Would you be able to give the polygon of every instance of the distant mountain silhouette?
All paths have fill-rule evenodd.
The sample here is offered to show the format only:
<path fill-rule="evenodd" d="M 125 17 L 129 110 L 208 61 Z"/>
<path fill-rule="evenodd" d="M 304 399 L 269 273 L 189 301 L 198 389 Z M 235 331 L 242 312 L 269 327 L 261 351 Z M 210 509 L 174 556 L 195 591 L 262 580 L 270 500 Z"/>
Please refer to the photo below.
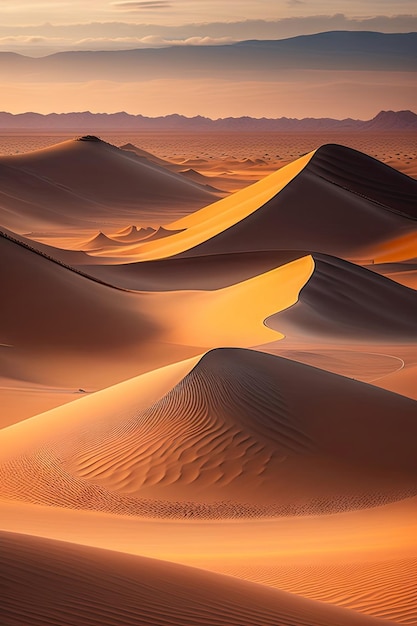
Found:
<path fill-rule="evenodd" d="M 201 46 L 178 45 L 164 48 L 145 48 L 129 50 L 103 51 L 65 51 L 39 58 L 33 58 L 7 52 L 0 53 L 0 77 L 16 80 L 40 81 L 97 80 L 136 81 L 163 78 L 176 79 L 211 78 L 235 79 L 236 75 L 243 75 L 248 79 L 258 80 L 268 77 L 276 77 L 276 71 L 298 69 L 331 70 L 356 70 L 417 71 L 417 59 L 415 53 L 417 46 L 417 33 L 382 33 L 362 31 L 332 31 L 271 41 L 244 41 L 233 44 Z"/>
<path fill-rule="evenodd" d="M 417 129 L 417 115 L 411 111 L 382 111 L 369 121 L 356 120 L 349 118 L 341 120 L 326 118 L 308 118 L 300 119 L 283 117 L 275 119 L 268 118 L 234 117 L 223 118 L 214 120 L 206 117 L 198 116 L 191 118 L 176 114 L 152 118 L 139 115 L 133 115 L 123 112 L 111 114 L 103 113 L 92 113 L 88 111 L 60 114 L 54 113 L 47 115 L 35 113 L 26 113 L 14 115 L 6 112 L 0 112 L 0 129 L 9 130 L 39 130 L 43 129 L 50 130 L 86 131 L 91 132 L 110 130 L 172 130 L 221 131 L 225 130 L 248 131 L 280 131 L 285 132 L 339 130 L 369 131 L 382 130 L 408 130 Z"/>

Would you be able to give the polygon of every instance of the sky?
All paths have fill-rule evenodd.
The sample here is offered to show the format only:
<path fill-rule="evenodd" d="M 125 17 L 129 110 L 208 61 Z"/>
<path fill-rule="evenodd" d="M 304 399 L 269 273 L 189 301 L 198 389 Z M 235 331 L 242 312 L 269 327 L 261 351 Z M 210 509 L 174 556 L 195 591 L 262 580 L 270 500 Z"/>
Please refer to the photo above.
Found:
<path fill-rule="evenodd" d="M 0 0 L 1 23 L 8 25 L 40 24 L 45 21 L 53 23 L 82 23 L 100 21 L 140 22 L 170 25 L 179 25 L 185 23 L 223 21 L 238 21 L 248 19 L 258 19 L 273 20 L 288 17 L 319 15 L 330 15 L 336 13 L 343 13 L 350 17 L 365 17 L 379 15 L 415 14 L 415 0 L 336 0 L 146 0 L 139 1 L 103 0 Z"/>
<path fill-rule="evenodd" d="M 365 30 L 392 33 L 417 31 L 417 8 L 414 0 L 263 0 L 0 0 L 0 52 L 13 52 L 29 56 L 39 57 L 62 51 L 81 50 L 112 50 L 180 45 L 216 45 L 250 39 L 278 39 L 333 30 Z M 24 82 L 6 79 L 0 74 L 0 87 L 2 91 L 2 108 L 13 113 L 32 111 L 44 113 L 90 110 L 96 112 L 124 111 L 152 116 L 175 113 L 220 117 L 244 115 L 276 117 L 346 117 L 351 116 L 367 119 L 383 108 L 416 108 L 415 75 L 382 73 L 348 75 L 339 73 L 317 74 L 313 72 L 302 77 L 277 76 L 274 81 L 253 83 L 242 77 L 226 84 L 219 81 L 184 81 L 180 83 L 152 80 L 145 84 L 94 81 L 74 83 L 37 83 L 35 78 Z"/>
<path fill-rule="evenodd" d="M 417 29 L 417 12 L 415 0 L 283 0 L 147 0 L 135 1 L 113 0 L 0 0 L 0 50 L 10 50 L 34 56 L 39 56 L 55 51 L 75 49 L 109 49 L 169 45 L 173 43 L 212 44 L 255 38 L 279 38 L 337 29 L 356 30 L 376 30 L 384 32 L 405 32 Z"/>

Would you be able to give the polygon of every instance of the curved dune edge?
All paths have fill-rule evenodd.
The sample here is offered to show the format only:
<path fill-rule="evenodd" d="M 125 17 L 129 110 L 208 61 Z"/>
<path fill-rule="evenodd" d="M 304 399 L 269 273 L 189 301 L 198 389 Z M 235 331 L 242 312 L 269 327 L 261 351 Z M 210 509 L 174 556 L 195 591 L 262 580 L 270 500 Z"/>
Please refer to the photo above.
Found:
<path fill-rule="evenodd" d="M 324 343 L 346 340 L 356 343 L 367 341 L 417 341 L 417 296 L 416 292 L 378 274 L 338 258 L 314 253 L 314 272 L 299 293 L 298 301 L 293 307 L 282 310 L 265 321 L 269 328 L 281 331 L 289 338 L 315 337 Z"/>
<path fill-rule="evenodd" d="M 235 193 L 166 226 L 170 230 L 183 231 L 161 240 L 146 242 L 139 246 L 128 246 L 122 251 L 112 253 L 108 251 L 107 256 L 118 256 L 127 255 L 138 260 L 145 260 L 160 259 L 180 253 L 205 241 L 232 226 L 254 212 L 261 206 L 272 198 L 294 179 L 301 172 L 311 159 L 316 151 L 309 153 L 261 180 Z"/>
<path fill-rule="evenodd" d="M 312 257 L 308 255 L 260 275 L 229 287 L 210 292 L 178 292 L 178 294 L 155 294 L 154 299 L 161 298 L 161 307 L 155 307 L 155 320 L 164 312 L 164 301 L 170 305 L 172 331 L 167 330 L 163 340 L 205 347 L 215 347 L 225 345 L 248 347 L 280 339 L 284 336 L 278 329 L 268 328 L 264 322 L 266 318 L 275 313 L 292 306 L 298 301 L 299 293 L 314 272 L 314 262 Z"/>
<path fill-rule="evenodd" d="M 163 625 L 182 626 L 186 623 L 213 626 L 306 626 L 381 626 L 386 623 L 340 608 L 319 603 L 276 590 L 212 573 L 169 563 L 25 536 L 2 534 L 0 538 L 1 559 L 0 570 L 5 581 L 6 592 L 2 605 L 2 618 L 4 626 L 10 626 L 30 620 L 32 626 L 43 626 L 61 624 L 68 626 L 93 626 L 99 622 L 108 626 L 154 626 Z M 50 592 L 45 594 L 45 583 Z"/>

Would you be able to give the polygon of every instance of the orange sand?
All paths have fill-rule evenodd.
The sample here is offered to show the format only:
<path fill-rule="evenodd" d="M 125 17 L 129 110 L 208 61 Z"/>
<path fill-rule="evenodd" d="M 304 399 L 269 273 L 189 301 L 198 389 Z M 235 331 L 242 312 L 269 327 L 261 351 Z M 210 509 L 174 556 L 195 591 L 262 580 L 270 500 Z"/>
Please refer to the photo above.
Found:
<path fill-rule="evenodd" d="M 192 140 L 173 154 L 171 136 L 164 151 L 125 137 L 123 151 L 103 142 L 69 140 L 31 153 L 0 157 L 0 282 L 3 302 L 0 311 L 0 566 L 7 585 L 2 617 L 5 626 L 29 624 L 212 624 L 322 626 L 380 624 L 417 624 L 416 431 L 417 400 L 416 181 L 352 149 L 304 137 L 270 151 L 264 138 L 254 138 L 251 153 L 237 145 L 220 148 L 213 136 L 201 151 Z M 399 154 L 402 172 L 414 173 L 412 140 L 403 137 L 399 148 L 388 135 L 365 151 L 390 164 Z M 346 143 L 363 150 L 367 139 L 356 136 Z M 226 197 L 218 190 L 238 190 Z"/>

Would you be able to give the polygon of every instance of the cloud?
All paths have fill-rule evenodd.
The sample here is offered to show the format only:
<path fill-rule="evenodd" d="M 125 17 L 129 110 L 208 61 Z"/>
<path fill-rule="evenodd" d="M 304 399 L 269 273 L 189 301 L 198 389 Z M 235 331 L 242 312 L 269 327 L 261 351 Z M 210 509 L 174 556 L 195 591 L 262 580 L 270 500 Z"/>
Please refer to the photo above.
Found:
<path fill-rule="evenodd" d="M 114 6 L 125 11 L 133 12 L 142 11 L 147 11 L 157 9 L 168 9 L 172 7 L 172 5 L 169 1 L 165 0 L 148 0 L 150 1 L 132 2 L 120 2 L 114 3 Z"/>
<path fill-rule="evenodd" d="M 129 23 L 124 21 L 96 22 L 77 24 L 55 24 L 45 23 L 41 25 L 23 26 L 6 26 L 0 22 L 0 49 L 37 56 L 54 52 L 75 49 L 113 50 L 140 47 L 160 47 L 170 45 L 212 45 L 230 43 L 247 39 L 278 39 L 327 31 L 342 30 L 358 31 L 363 30 L 391 33 L 417 31 L 417 15 L 378 16 L 371 18 L 349 18 L 342 14 L 325 15 L 290 17 L 277 20 L 244 20 L 240 21 L 185 24 L 177 26 L 158 25 L 147 23 Z"/>

